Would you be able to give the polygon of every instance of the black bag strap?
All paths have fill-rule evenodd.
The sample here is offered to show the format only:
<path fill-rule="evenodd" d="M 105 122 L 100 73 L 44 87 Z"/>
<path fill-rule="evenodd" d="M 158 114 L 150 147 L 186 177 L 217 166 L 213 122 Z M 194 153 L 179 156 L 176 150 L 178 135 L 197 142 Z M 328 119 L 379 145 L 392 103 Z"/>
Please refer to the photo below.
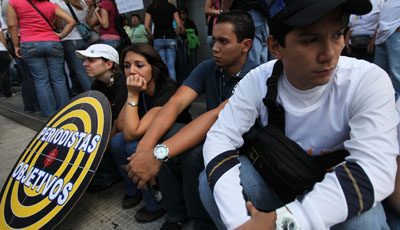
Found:
<path fill-rule="evenodd" d="M 279 77 L 280 77 L 283 71 L 283 65 L 281 60 L 279 60 L 274 64 L 273 71 L 271 76 L 267 81 L 267 93 L 263 100 L 263 102 L 267 108 L 268 112 L 268 125 L 272 124 L 279 128 L 284 134 L 285 132 L 285 113 L 284 109 L 277 101 L 277 97 L 278 89 L 277 89 Z"/>
<path fill-rule="evenodd" d="M 76 22 L 77 26 L 78 24 L 79 26 L 80 22 L 77 17 L 73 9 L 70 4 L 71 3 L 66 2 L 66 4 L 70 11 L 73 17 Z"/>
<path fill-rule="evenodd" d="M 52 31 L 56 32 L 55 28 L 53 26 L 50 22 L 42 13 L 30 0 L 27 0 L 38 13 L 44 18 L 49 25 L 51 27 Z"/>

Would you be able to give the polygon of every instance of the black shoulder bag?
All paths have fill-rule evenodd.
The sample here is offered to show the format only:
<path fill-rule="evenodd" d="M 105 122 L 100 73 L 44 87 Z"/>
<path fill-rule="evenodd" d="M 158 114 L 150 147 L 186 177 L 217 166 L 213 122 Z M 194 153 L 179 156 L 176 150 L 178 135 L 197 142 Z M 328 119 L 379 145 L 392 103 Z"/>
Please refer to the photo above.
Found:
<path fill-rule="evenodd" d="M 267 81 L 267 93 L 263 101 L 268 111 L 268 126 L 261 127 L 256 124 L 243 137 L 245 141 L 243 147 L 239 150 L 241 154 L 247 155 L 252 164 L 262 177 L 277 194 L 281 200 L 287 203 L 294 200 L 296 196 L 311 190 L 315 183 L 320 182 L 324 177 L 326 170 L 342 162 L 349 153 L 345 150 L 338 150 L 326 155 L 318 156 L 311 156 L 300 147 L 296 142 L 285 136 L 285 112 L 283 107 L 276 102 L 278 80 L 283 70 L 282 62 L 279 59 L 274 66 L 272 75 Z"/>
<path fill-rule="evenodd" d="M 30 0 L 27 0 L 32 6 L 45 20 L 49 25 L 52 30 L 52 31 L 56 32 L 55 28 L 53 26 L 50 22 L 42 13 Z"/>
<path fill-rule="evenodd" d="M 73 9 L 70 4 L 71 3 L 66 2 L 66 4 L 70 11 L 75 21 L 79 31 L 81 35 L 84 40 L 89 40 L 91 37 L 92 33 L 91 29 L 87 24 L 83 23 L 80 22 L 75 13 Z"/>

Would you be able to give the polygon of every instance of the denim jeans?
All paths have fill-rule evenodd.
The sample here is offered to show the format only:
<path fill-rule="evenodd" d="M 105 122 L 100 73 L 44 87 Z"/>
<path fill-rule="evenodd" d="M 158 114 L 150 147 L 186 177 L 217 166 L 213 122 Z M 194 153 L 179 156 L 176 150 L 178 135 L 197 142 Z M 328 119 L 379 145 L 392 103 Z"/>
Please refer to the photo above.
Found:
<path fill-rule="evenodd" d="M 64 57 L 63 48 L 60 42 L 52 41 L 40 41 L 38 42 L 25 42 L 20 45 L 24 61 L 27 65 L 33 77 L 33 78 L 40 107 L 45 116 L 51 116 L 60 108 L 70 100 L 63 68 L 64 62 Z"/>
<path fill-rule="evenodd" d="M 62 41 L 62 43 L 64 50 L 65 59 L 68 65 L 69 70 L 72 83 L 72 91 L 78 91 L 79 86 L 76 86 L 78 80 L 81 86 L 83 91 L 87 91 L 91 89 L 91 84 L 92 82 L 85 69 L 83 65 L 84 59 L 78 58 L 75 53 L 76 50 L 85 50 L 89 46 L 88 42 L 82 39 L 77 40 L 70 40 Z"/>
<path fill-rule="evenodd" d="M 121 43 L 120 40 L 110 40 L 100 39 L 100 43 L 109 45 L 116 49 L 117 51 Z"/>
<path fill-rule="evenodd" d="M 193 227 L 195 230 L 200 229 L 217 229 L 208 215 L 201 202 L 198 189 L 198 178 L 199 174 L 204 168 L 202 153 L 202 144 L 201 144 L 175 157 L 170 159 L 161 166 L 159 173 L 159 179 L 160 189 L 163 195 L 163 204 L 166 211 L 167 209 L 167 219 L 170 221 L 181 221 L 189 217 L 194 223 Z M 166 139 L 178 132 L 184 125 L 176 123 L 162 139 Z"/>
<path fill-rule="evenodd" d="M 390 206 L 387 199 L 383 201 L 382 204 L 384 208 L 387 219 L 387 222 L 391 230 L 400 230 L 400 216 L 396 213 L 395 212 Z"/>
<path fill-rule="evenodd" d="M 394 32 L 384 43 L 375 46 L 375 53 L 374 62 L 379 66 L 386 71 L 391 78 L 396 95 L 396 100 L 400 95 L 400 32 Z"/>
<path fill-rule="evenodd" d="M 138 146 L 138 141 L 131 141 L 129 142 L 124 140 L 123 133 L 116 134 L 111 140 L 110 145 L 111 154 L 118 167 L 118 168 L 124 180 L 124 187 L 126 195 L 131 196 L 135 196 L 138 192 L 137 186 L 128 176 L 125 170 L 124 166 L 129 163 L 127 159 L 131 155 L 136 152 L 137 144 Z M 155 203 L 150 192 L 147 190 L 142 189 L 141 192 L 146 206 L 146 210 L 151 211 L 155 211 L 159 210 L 163 207 Z"/>
<path fill-rule="evenodd" d="M 18 68 L 20 68 L 22 76 L 22 86 L 21 90 L 22 98 L 24 106 L 24 111 L 32 111 L 30 112 L 40 111 L 40 109 L 38 101 L 35 87 L 32 75 L 29 70 L 28 66 L 26 64 L 23 59 L 18 58 L 14 58 L 17 64 Z"/>
<path fill-rule="evenodd" d="M 284 203 L 280 200 L 278 196 L 265 182 L 254 168 L 246 156 L 239 156 L 239 160 L 241 164 L 240 171 L 240 177 L 243 189 L 243 193 L 247 196 L 247 200 L 251 201 L 256 208 L 262 210 L 274 210 L 284 205 Z M 354 217 L 340 224 L 335 225 L 330 229 L 339 230 L 357 230 L 361 229 L 365 230 L 369 229 L 374 230 L 388 230 L 389 228 L 386 222 L 385 214 L 381 203 L 378 203 L 377 205 L 369 210 L 362 213 L 362 215 Z M 218 209 L 207 181 L 205 170 L 200 174 L 199 181 L 199 186 L 200 196 L 204 206 L 219 229 L 226 229 L 220 217 Z"/>
<path fill-rule="evenodd" d="M 265 16 L 264 16 L 257 10 L 253 9 L 247 12 L 251 15 L 254 22 L 255 28 L 255 36 L 253 42 L 252 47 L 249 53 L 249 59 L 258 64 L 260 64 L 264 63 L 268 61 L 268 48 L 266 42 L 266 40 L 269 34 L 269 30 Z"/>
<path fill-rule="evenodd" d="M 175 66 L 176 52 L 177 45 L 175 39 L 164 39 L 156 38 L 158 39 L 154 39 L 154 46 L 155 50 L 159 53 L 162 59 L 166 65 L 168 69 L 170 77 L 176 82 L 177 81 L 176 76 Z"/>

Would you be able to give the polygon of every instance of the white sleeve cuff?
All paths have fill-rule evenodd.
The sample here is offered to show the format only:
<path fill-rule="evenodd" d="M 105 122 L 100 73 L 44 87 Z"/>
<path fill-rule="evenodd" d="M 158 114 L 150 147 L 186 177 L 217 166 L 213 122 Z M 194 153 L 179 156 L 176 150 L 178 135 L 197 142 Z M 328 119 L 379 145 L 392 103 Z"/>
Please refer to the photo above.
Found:
<path fill-rule="evenodd" d="M 311 224 L 307 217 L 302 205 L 298 200 L 294 200 L 294 201 L 288 204 L 286 204 L 286 206 L 295 217 L 300 227 L 300 229 L 312 229 Z"/>

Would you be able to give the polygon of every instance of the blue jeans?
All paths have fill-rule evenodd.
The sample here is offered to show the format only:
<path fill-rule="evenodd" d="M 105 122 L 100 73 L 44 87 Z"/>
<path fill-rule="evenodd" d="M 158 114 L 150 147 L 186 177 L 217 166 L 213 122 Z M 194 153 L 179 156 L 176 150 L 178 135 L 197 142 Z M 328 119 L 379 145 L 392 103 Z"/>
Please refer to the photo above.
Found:
<path fill-rule="evenodd" d="M 92 82 L 85 69 L 83 65 L 84 59 L 78 58 L 75 53 L 76 50 L 85 50 L 89 45 L 87 41 L 81 39 L 79 40 L 70 40 L 62 41 L 62 43 L 64 50 L 65 59 L 68 65 L 70 71 L 70 75 L 72 82 L 72 90 L 75 91 L 80 87 L 76 87 L 76 79 L 78 80 L 81 86 L 83 91 L 87 91 L 91 89 L 91 84 Z"/>
<path fill-rule="evenodd" d="M 391 78 L 396 95 L 396 100 L 400 95 L 400 32 L 394 32 L 384 43 L 375 46 L 375 53 L 374 62 L 379 66 L 386 71 Z"/>
<path fill-rule="evenodd" d="M 120 40 L 110 40 L 100 39 L 100 43 L 109 45 L 116 49 L 117 51 L 121 43 Z"/>
<path fill-rule="evenodd" d="M 164 39 L 156 38 L 158 39 L 154 39 L 154 46 L 155 50 L 159 53 L 162 59 L 166 65 L 168 69 L 170 77 L 176 82 L 176 74 L 175 67 L 176 51 L 177 45 L 175 39 Z"/>
<path fill-rule="evenodd" d="M 20 45 L 24 61 L 32 74 L 40 107 L 45 116 L 51 116 L 60 108 L 69 101 L 69 95 L 66 83 L 66 81 L 63 69 L 64 61 L 64 57 L 63 48 L 60 42 L 52 41 L 40 41 L 38 42 L 25 42 Z"/>
<path fill-rule="evenodd" d="M 269 30 L 265 16 L 264 16 L 257 10 L 253 9 L 247 12 L 251 15 L 254 22 L 255 28 L 255 35 L 251 49 L 249 55 L 249 59 L 258 64 L 260 64 L 264 63 L 268 61 L 268 48 L 266 42 L 266 40 L 269 34 Z"/>
<path fill-rule="evenodd" d="M 14 58 L 15 62 L 16 61 L 17 65 L 21 72 L 22 82 L 22 86 L 21 90 L 22 98 L 24 106 L 24 111 L 29 111 L 33 112 L 36 111 L 40 111 L 40 109 L 38 101 L 35 87 L 33 78 L 30 72 L 28 67 L 24 61 L 23 59 L 18 58 Z"/>
<path fill-rule="evenodd" d="M 239 160 L 241 164 L 240 171 L 240 177 L 243 189 L 243 193 L 247 196 L 248 200 L 252 202 L 254 206 L 261 210 L 274 210 L 284 205 L 284 203 L 280 200 L 278 196 L 265 182 L 254 168 L 246 156 L 239 156 Z M 338 229 L 355 230 L 361 229 L 382 230 L 386 230 L 390 228 L 387 225 L 384 211 L 380 202 L 376 206 L 365 212 L 362 215 L 354 217 L 340 224 L 335 225 L 331 229 L 340 230 Z M 205 171 L 200 174 L 199 181 L 199 186 L 200 196 L 204 206 L 219 229 L 226 229 L 220 217 L 220 215 L 207 181 L 207 177 Z"/>
<path fill-rule="evenodd" d="M 136 152 L 137 144 L 138 146 L 138 141 L 131 141 L 129 142 L 124 140 L 123 133 L 118 133 L 112 138 L 110 142 L 110 146 L 111 154 L 114 160 L 119 167 L 118 168 L 124 180 L 124 186 L 126 195 L 131 196 L 135 196 L 138 192 L 137 186 L 128 176 L 123 166 L 129 163 L 127 159 L 131 155 Z M 161 210 L 162 206 L 155 203 L 150 192 L 147 190 L 142 189 L 141 192 L 143 196 L 146 206 L 146 210 L 150 211 L 154 211 Z"/>

